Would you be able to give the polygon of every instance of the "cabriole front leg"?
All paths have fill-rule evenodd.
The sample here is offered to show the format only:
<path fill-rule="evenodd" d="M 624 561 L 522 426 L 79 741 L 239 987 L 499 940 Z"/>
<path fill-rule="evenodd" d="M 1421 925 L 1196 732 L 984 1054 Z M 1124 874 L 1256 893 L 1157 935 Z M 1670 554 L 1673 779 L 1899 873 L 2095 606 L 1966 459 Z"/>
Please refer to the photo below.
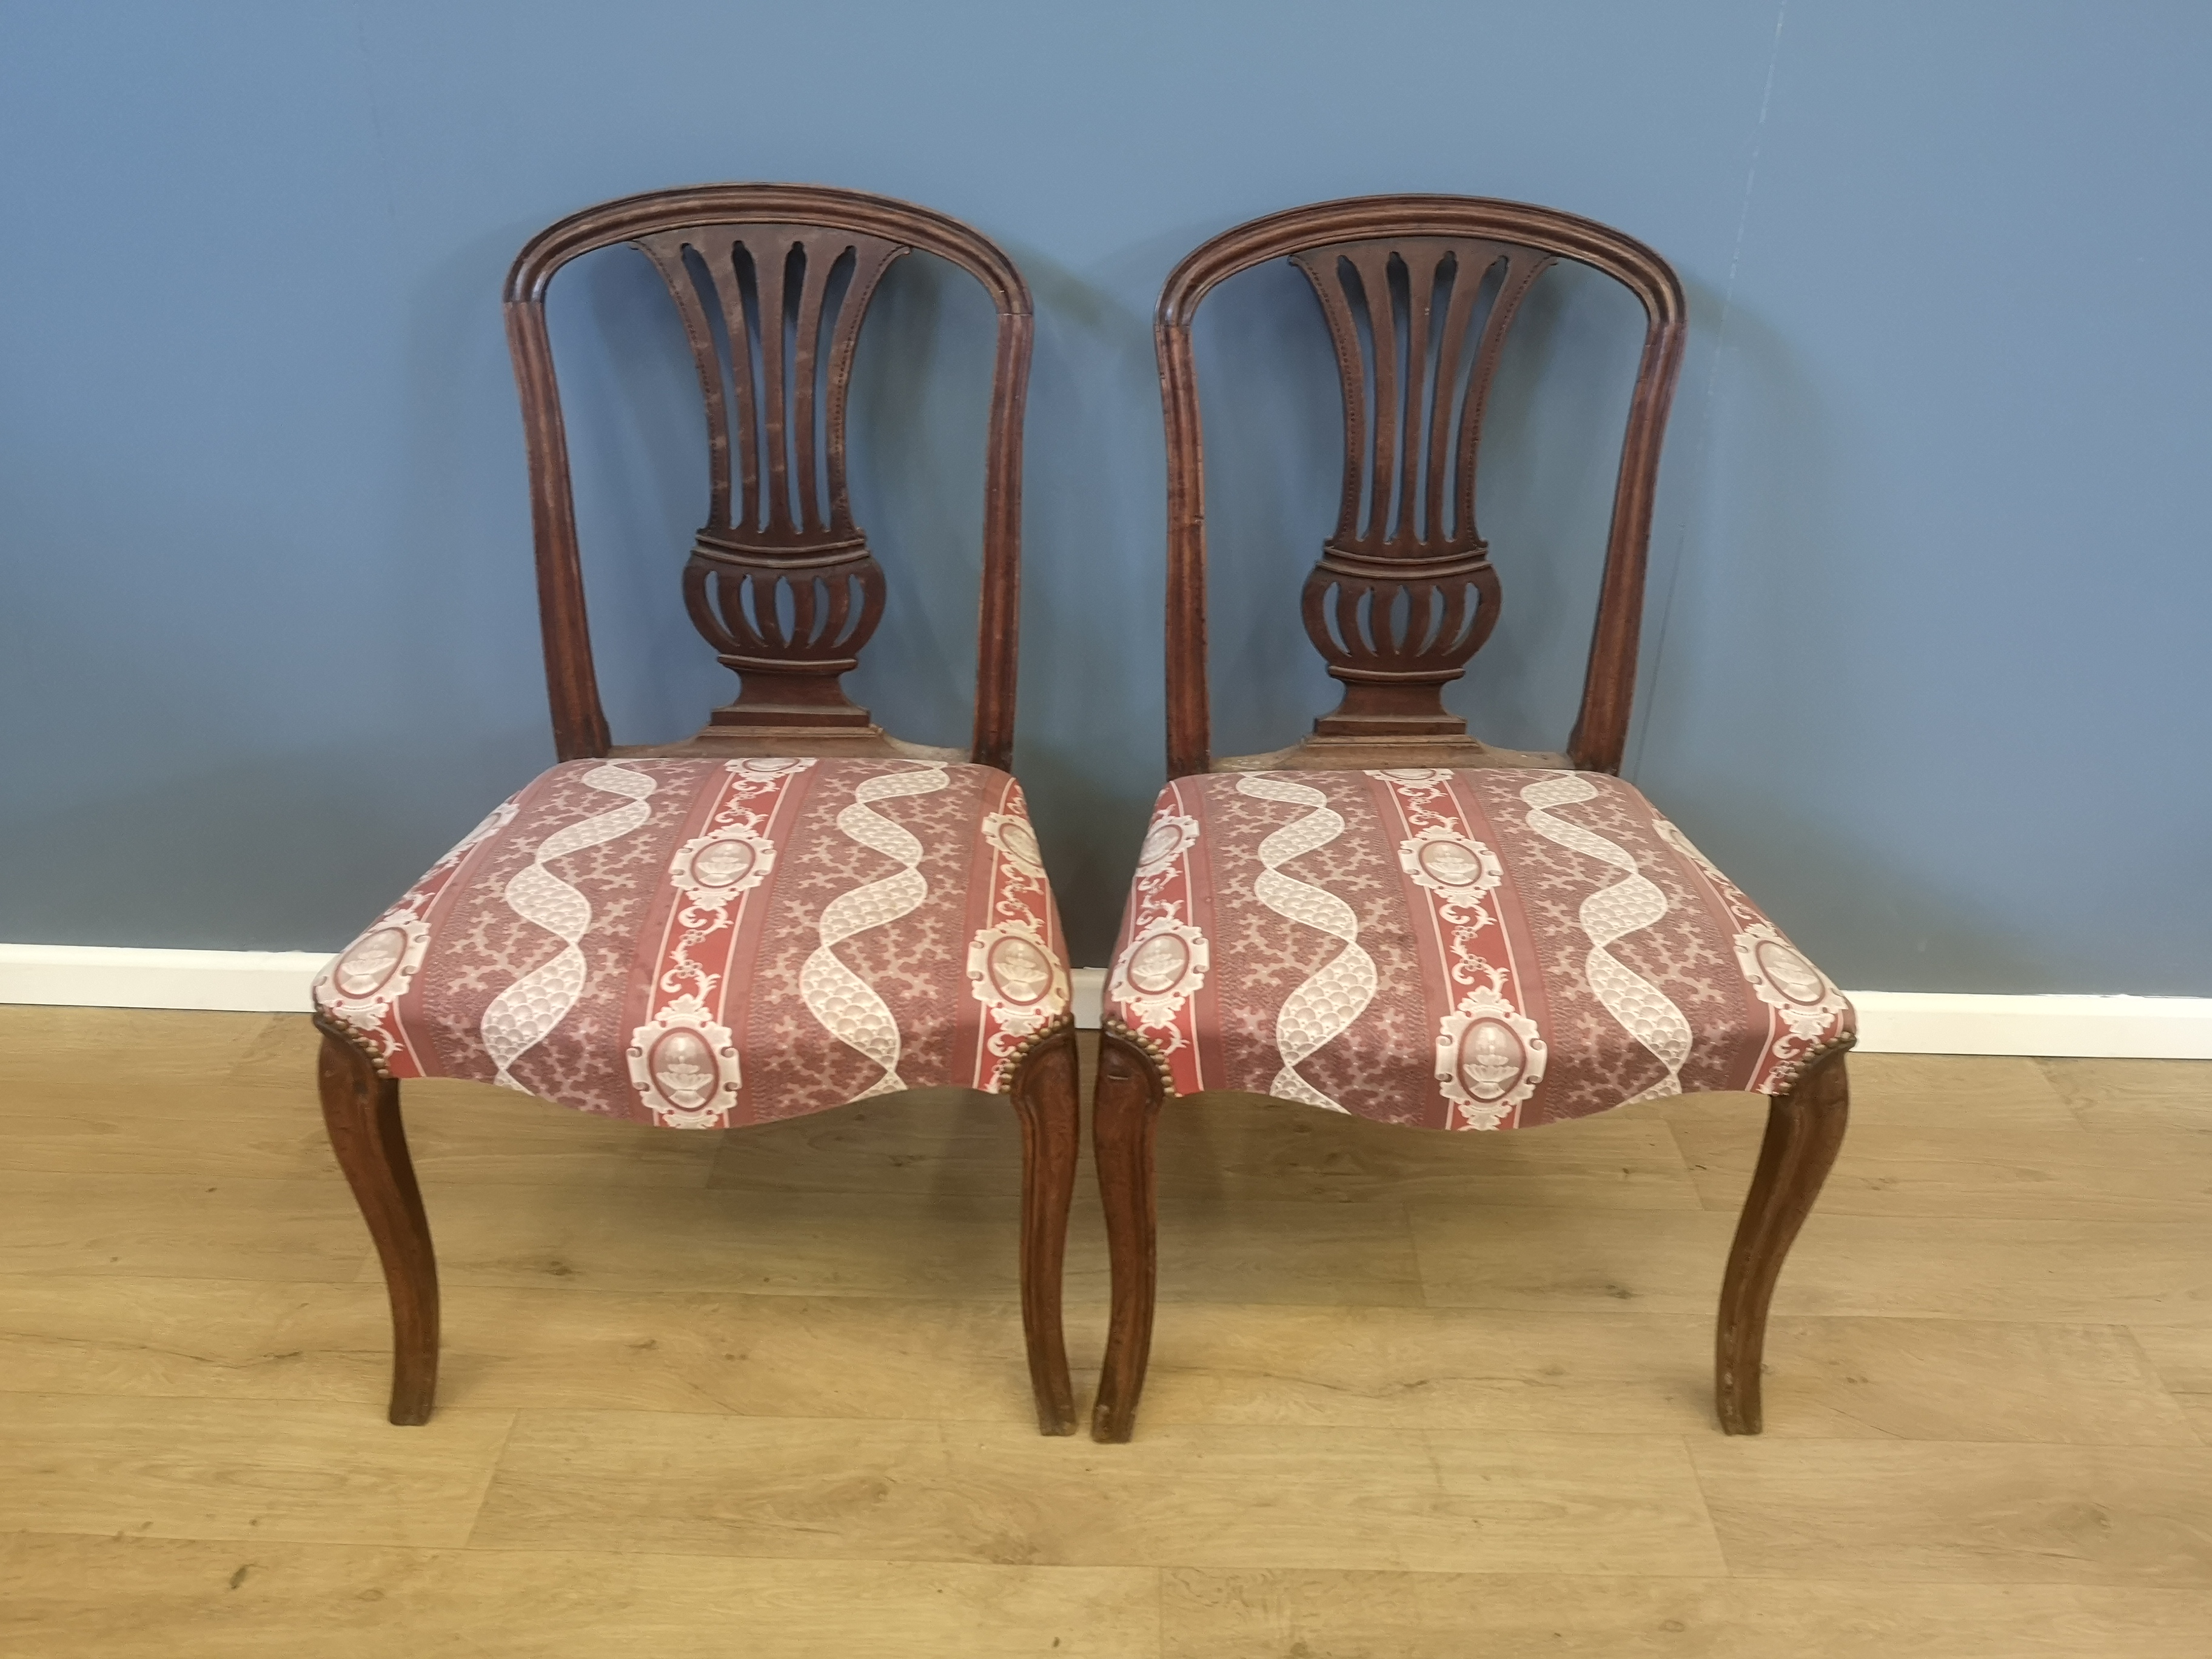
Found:
<path fill-rule="evenodd" d="M 1843 1052 L 1838 1050 L 1814 1062 L 1787 1092 L 1772 1098 L 1760 1156 L 1734 1239 L 1721 1298 L 1716 1338 L 1716 1405 L 1722 1428 L 1729 1434 L 1758 1434 L 1762 1429 L 1761 1371 L 1764 1340 L 1772 1291 L 1788 1252 L 1814 1203 L 1840 1147 L 1848 1118 L 1848 1084 Z"/>
<path fill-rule="evenodd" d="M 439 1347 L 439 1298 L 432 1241 L 404 1137 L 397 1080 L 379 1075 L 360 1048 L 317 1020 L 325 1035 L 318 1069 L 322 1107 L 332 1148 L 355 1194 L 382 1263 L 392 1314 L 395 1358 L 388 1419 L 397 1425 L 426 1423 L 433 1408 Z"/>
<path fill-rule="evenodd" d="M 1093 1439 L 1108 1443 L 1129 1440 L 1148 1360 L 1153 1320 L 1157 1274 L 1156 1204 L 1154 1183 L 1156 1130 L 1166 1090 L 1151 1054 L 1110 1026 L 1102 1035 L 1099 1071 L 1094 1097 L 1094 1145 L 1109 1249 L 1111 1300 L 1109 1333 L 1092 1425 Z"/>
<path fill-rule="evenodd" d="M 1072 1026 L 1052 1035 L 1021 1057 L 1008 1089 L 1021 1126 L 1023 1150 L 1021 1297 L 1028 1360 L 1041 1431 L 1052 1436 L 1073 1434 L 1077 1421 L 1062 1324 L 1062 1279 L 1067 1221 L 1077 1164 L 1079 1106 L 1076 1038 Z"/>

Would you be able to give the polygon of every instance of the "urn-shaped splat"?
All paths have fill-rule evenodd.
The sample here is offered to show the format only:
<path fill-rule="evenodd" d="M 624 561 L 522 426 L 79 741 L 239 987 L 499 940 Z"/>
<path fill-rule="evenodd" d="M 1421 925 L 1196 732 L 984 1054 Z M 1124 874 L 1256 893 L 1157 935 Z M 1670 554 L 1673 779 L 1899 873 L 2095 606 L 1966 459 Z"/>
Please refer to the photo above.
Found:
<path fill-rule="evenodd" d="M 1430 237 L 1341 242 L 1293 254 L 1320 301 L 1337 357 L 1345 404 L 1346 460 L 1340 520 L 1303 592 L 1307 633 L 1346 691 L 1340 708 L 1316 724 L 1323 736 L 1458 736 L 1466 722 L 1443 709 L 1440 687 L 1462 674 L 1497 622 L 1500 587 L 1475 522 L 1476 463 L 1484 411 L 1503 342 L 1523 295 L 1553 258 L 1534 249 L 1469 238 Z"/>
<path fill-rule="evenodd" d="M 884 600 L 884 575 L 851 514 L 846 483 L 845 402 L 860 326 L 880 276 L 907 248 L 883 239 L 812 227 L 753 223 L 684 228 L 638 239 L 674 296 L 696 362 L 706 406 L 712 487 L 708 521 L 700 529 L 683 579 L 687 607 L 696 626 L 742 681 L 738 697 L 714 713 L 709 727 L 867 727 L 869 714 L 846 698 L 839 684 L 878 625 Z"/>

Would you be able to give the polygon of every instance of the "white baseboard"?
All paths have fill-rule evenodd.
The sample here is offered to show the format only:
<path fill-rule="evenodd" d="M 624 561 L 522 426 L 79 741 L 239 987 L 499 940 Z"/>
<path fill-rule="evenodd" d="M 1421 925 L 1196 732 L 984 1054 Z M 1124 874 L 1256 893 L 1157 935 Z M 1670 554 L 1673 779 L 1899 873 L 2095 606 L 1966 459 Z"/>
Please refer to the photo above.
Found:
<path fill-rule="evenodd" d="M 1856 991 L 1850 993 L 1861 1014 L 1862 1049 L 1868 1052 L 2212 1060 L 2212 998 L 2077 995 L 2017 995 Z M 0 944 L 0 1003 L 264 1012 L 307 1012 L 310 982 L 329 957 L 318 952 L 229 951 Z M 1077 969 L 1072 987 L 1078 1024 L 1094 1029 L 1099 1024 L 1104 969 Z"/>
<path fill-rule="evenodd" d="M 1079 968 L 1073 970 L 1071 988 L 1075 1021 L 1079 1029 L 1097 1030 L 1101 1024 L 1106 969 L 1099 968 Z"/>
<path fill-rule="evenodd" d="M 2202 1060 L 2212 1058 L 2212 998 L 2070 994 L 2027 995 L 1853 991 L 1849 994 L 1860 1016 L 1860 1048 L 1867 1052 Z"/>
<path fill-rule="evenodd" d="M 312 981 L 330 959 L 330 952 L 251 951 L 0 944 L 0 1003 L 250 1012 L 308 1012 Z"/>

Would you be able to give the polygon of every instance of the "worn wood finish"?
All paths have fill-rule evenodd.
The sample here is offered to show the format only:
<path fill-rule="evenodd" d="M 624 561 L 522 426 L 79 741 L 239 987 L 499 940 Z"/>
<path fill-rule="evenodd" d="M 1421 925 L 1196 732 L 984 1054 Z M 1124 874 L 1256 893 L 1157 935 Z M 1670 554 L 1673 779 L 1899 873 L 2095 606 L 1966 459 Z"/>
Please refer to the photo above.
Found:
<path fill-rule="evenodd" d="M 628 753 L 781 753 L 911 755 L 845 697 L 839 685 L 881 618 L 884 576 L 851 514 L 846 489 L 845 401 L 858 335 L 877 283 L 891 262 L 915 248 L 952 262 L 982 283 L 999 313 L 988 443 L 976 713 L 969 759 L 1006 769 L 1011 759 L 1016 665 L 1022 428 L 1034 319 L 1025 282 L 1001 250 L 969 228 L 925 208 L 855 191 L 792 185 L 722 185 L 648 192 L 589 208 L 552 226 L 526 244 L 507 277 L 505 311 L 529 450 L 541 617 L 557 752 L 563 760 L 606 756 L 612 744 L 592 665 L 566 439 L 544 306 L 553 275 L 578 255 L 626 241 L 650 258 L 674 299 L 698 368 L 707 416 L 710 468 L 709 508 L 684 574 L 684 597 L 695 625 L 741 680 L 740 692 L 689 743 Z"/>
<path fill-rule="evenodd" d="M 1073 1433 L 1076 1414 L 1062 1323 L 1062 1276 L 1067 1222 L 1078 1158 L 1080 1108 L 1076 1037 L 1072 1024 L 1048 1037 L 1021 1058 L 1008 1088 L 1021 1127 L 1022 1149 L 1021 1285 L 1022 1311 L 1030 1377 L 1042 1433 L 1056 1436 Z"/>
<path fill-rule="evenodd" d="M 1814 1204 L 1843 1142 L 1849 1114 L 1849 1091 L 1844 1053 L 1839 1049 L 1815 1061 L 1788 1093 L 1773 1097 L 1759 1158 L 1729 1255 L 1716 1328 L 1715 1401 L 1721 1426 L 1729 1434 L 1759 1434 L 1763 1425 L 1760 1370 L 1771 1293 L 1789 1250 Z"/>
<path fill-rule="evenodd" d="M 432 1239 L 407 1146 L 396 1080 L 376 1074 L 366 1054 L 336 1030 L 325 1026 L 318 1073 L 323 1113 L 333 1152 L 356 1196 L 383 1267 L 393 1323 L 393 1366 L 388 1417 L 394 1425 L 418 1425 L 429 1420 L 435 1390 L 440 1342 L 439 1292 Z"/>
<path fill-rule="evenodd" d="M 1679 280 L 1658 254 L 1615 230 L 1553 210 L 1481 198 L 1398 194 L 1318 204 L 1249 222 L 1200 246 L 1168 278 L 1154 320 L 1169 451 L 1168 684 L 1170 775 L 1265 766 L 1326 769 L 1406 764 L 1559 766 L 1617 773 L 1624 752 L 1633 689 L 1652 501 L 1663 431 L 1682 353 L 1686 308 Z M 1475 521 L 1476 464 L 1486 394 L 1516 310 L 1540 271 L 1562 257 L 1602 270 L 1636 294 L 1649 320 L 1623 444 L 1604 573 L 1580 713 L 1565 755 L 1492 750 L 1442 707 L 1441 687 L 1459 677 L 1496 622 L 1501 591 Z M 1203 440 L 1190 329 L 1200 301 L 1224 279 L 1282 256 L 1298 264 L 1316 289 L 1340 364 L 1346 421 L 1346 465 L 1340 520 L 1305 586 L 1303 609 L 1308 635 L 1345 690 L 1342 704 L 1297 746 L 1263 756 L 1217 760 L 1211 754 L 1207 698 Z"/>
<path fill-rule="evenodd" d="M 1129 1441 L 1150 1353 L 1157 1285 L 1156 1137 L 1167 1088 L 1153 1058 L 1137 1039 L 1109 1024 L 1102 1034 L 1093 1102 L 1094 1147 L 1109 1243 L 1111 1305 L 1108 1335 L 1092 1424 L 1093 1439 L 1108 1443 Z"/>

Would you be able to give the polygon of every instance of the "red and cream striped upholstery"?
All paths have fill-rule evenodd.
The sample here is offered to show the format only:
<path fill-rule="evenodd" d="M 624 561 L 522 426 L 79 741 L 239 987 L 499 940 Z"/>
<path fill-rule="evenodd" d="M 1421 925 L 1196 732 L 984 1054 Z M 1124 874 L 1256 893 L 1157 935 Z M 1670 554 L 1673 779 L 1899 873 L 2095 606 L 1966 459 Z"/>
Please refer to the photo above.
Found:
<path fill-rule="evenodd" d="M 1582 1116 L 1637 1100 L 1705 1091 L 1781 1091 L 1808 1057 L 1853 1031 L 1854 1012 L 1841 994 L 1633 787 L 1609 775 L 1565 771 L 1407 769 L 1201 774 L 1170 785 L 1155 808 L 1107 988 L 1108 1015 L 1159 1048 L 1177 1093 L 1222 1089 L 1259 1092 L 1387 1121 L 1440 1128 L 1510 1128 Z"/>
<path fill-rule="evenodd" d="M 1018 785 L 991 767 L 894 760 L 640 758 L 556 765 L 494 812 L 331 963 L 315 983 L 315 1002 L 399 1078 L 436 1076 L 495 1082 L 586 1111 L 681 1127 L 715 1128 L 799 1115 L 897 1090 L 951 1085 L 991 1090 L 1023 1040 L 1066 1018 L 1069 976 L 1056 915 Z"/>

